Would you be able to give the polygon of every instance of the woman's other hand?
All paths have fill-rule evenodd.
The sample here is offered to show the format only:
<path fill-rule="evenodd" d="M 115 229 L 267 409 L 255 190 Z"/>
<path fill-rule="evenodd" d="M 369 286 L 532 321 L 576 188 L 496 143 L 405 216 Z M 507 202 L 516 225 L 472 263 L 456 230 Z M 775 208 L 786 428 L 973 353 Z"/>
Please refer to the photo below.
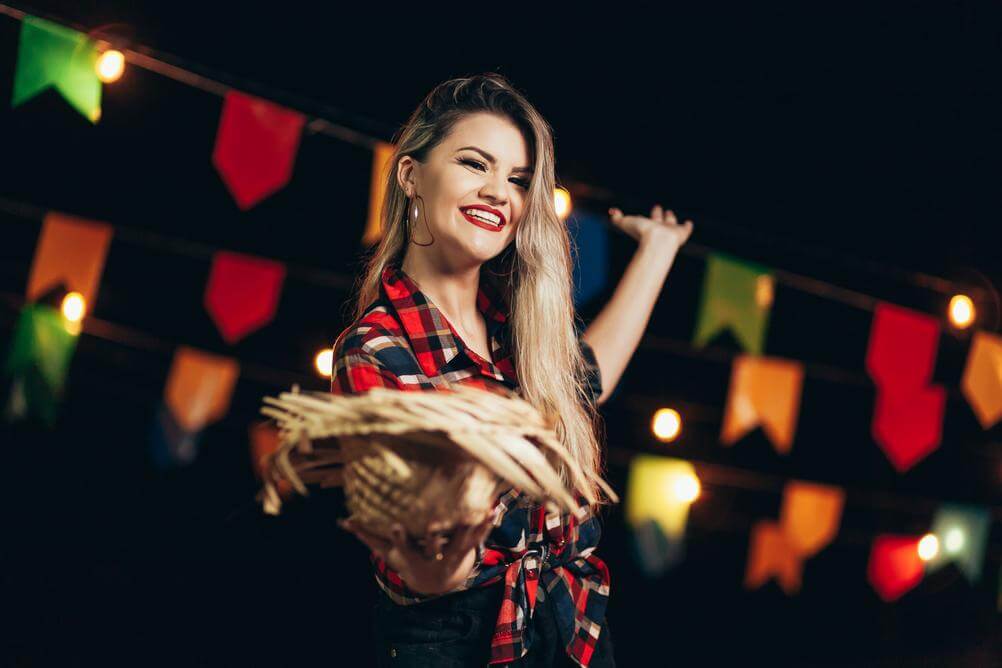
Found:
<path fill-rule="evenodd" d="M 375 554 L 385 561 L 388 567 L 397 572 L 411 590 L 424 594 L 440 594 L 453 590 L 464 582 L 475 565 L 476 547 L 484 541 L 493 527 L 493 511 L 481 523 L 458 528 L 449 541 L 440 536 L 434 536 L 437 527 L 433 524 L 428 529 L 425 540 L 426 546 L 424 551 L 417 549 L 406 539 L 403 527 L 397 523 L 393 529 L 389 540 L 368 531 L 348 520 L 339 520 L 338 524 L 361 540 Z M 436 554 L 441 554 L 442 559 L 436 559 Z"/>
<path fill-rule="evenodd" d="M 609 214 L 612 223 L 639 243 L 655 244 L 669 252 L 676 252 L 688 239 L 692 232 L 693 224 L 691 220 L 686 220 L 683 224 L 679 224 L 673 210 L 664 211 L 660 204 L 655 204 L 651 211 L 650 218 L 639 215 L 624 215 L 619 208 L 609 208 Z"/>

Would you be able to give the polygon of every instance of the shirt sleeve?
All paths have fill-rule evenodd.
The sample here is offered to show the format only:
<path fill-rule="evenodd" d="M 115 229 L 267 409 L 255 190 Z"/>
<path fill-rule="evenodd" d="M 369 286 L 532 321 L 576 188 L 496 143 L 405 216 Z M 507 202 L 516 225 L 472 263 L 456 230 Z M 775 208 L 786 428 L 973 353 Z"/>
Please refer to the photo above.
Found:
<path fill-rule="evenodd" d="M 583 338 L 578 338 L 582 354 L 586 362 L 586 383 L 591 395 L 591 402 L 596 405 L 602 393 L 603 387 L 601 373 L 593 349 Z"/>
<path fill-rule="evenodd" d="M 363 393 L 375 387 L 381 387 L 393 389 L 402 389 L 399 379 L 378 357 L 376 353 L 366 348 L 364 344 L 354 343 L 353 336 L 347 333 L 335 343 L 333 350 L 333 364 L 330 390 L 333 394 L 346 395 Z"/>

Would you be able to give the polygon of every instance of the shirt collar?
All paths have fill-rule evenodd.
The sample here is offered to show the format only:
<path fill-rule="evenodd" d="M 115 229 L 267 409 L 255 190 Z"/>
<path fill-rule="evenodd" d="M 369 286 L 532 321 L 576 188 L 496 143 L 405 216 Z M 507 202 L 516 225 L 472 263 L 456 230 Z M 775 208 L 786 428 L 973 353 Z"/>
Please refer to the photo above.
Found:
<path fill-rule="evenodd" d="M 424 341 L 430 337 L 439 336 L 443 360 L 440 364 L 433 355 L 421 354 L 416 355 L 425 375 L 436 376 L 471 365 L 482 366 L 467 354 L 467 348 L 441 311 L 422 293 L 417 284 L 398 264 L 390 263 L 384 267 L 381 278 L 383 293 L 394 309 L 407 337 L 415 351 L 428 349 Z M 515 386 L 515 376 L 509 342 L 506 308 L 503 298 L 491 284 L 481 276 L 477 298 L 477 307 L 484 317 L 494 362 L 484 369 L 487 374 Z"/>

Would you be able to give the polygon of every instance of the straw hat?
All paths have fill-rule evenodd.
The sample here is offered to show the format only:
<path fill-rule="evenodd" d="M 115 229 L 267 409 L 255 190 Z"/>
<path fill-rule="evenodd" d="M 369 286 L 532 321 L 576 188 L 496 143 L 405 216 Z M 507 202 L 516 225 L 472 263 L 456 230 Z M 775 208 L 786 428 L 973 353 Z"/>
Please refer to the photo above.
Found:
<path fill-rule="evenodd" d="M 511 391 L 503 395 L 454 384 L 449 389 L 411 392 L 378 387 L 357 396 L 293 391 L 265 398 L 261 413 L 277 421 L 281 444 L 265 461 L 264 487 L 258 497 L 266 513 L 278 515 L 282 503 L 276 486 L 286 479 L 299 494 L 307 495 L 307 485 L 343 486 L 352 520 L 374 534 L 388 537 L 393 524 L 399 522 L 410 536 L 429 536 L 429 526 L 447 536 L 458 527 L 478 522 L 494 508 L 498 495 L 513 486 L 550 510 L 583 514 L 586 508 L 580 506 L 557 472 L 562 464 L 575 486 L 584 489 L 584 474 L 533 406 Z"/>

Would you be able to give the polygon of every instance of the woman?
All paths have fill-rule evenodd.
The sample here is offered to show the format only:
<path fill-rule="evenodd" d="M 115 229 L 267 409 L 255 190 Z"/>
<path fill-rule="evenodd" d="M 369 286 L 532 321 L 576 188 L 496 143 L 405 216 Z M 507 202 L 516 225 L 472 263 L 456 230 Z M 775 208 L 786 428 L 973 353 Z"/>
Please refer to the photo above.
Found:
<path fill-rule="evenodd" d="M 624 215 L 610 208 L 611 222 L 638 241 L 638 249 L 610 301 L 580 337 L 572 300 L 570 238 L 554 207 L 554 150 L 550 127 L 528 101 L 498 74 L 487 74 L 443 82 L 426 97 L 398 134 L 382 207 L 383 235 L 360 279 L 355 319 L 335 342 L 332 393 L 362 393 L 376 386 L 407 390 L 431 390 L 459 382 L 491 391 L 514 390 L 552 420 L 558 437 L 588 476 L 588 488 L 576 490 L 587 511 L 582 516 L 550 515 L 515 490 L 501 496 L 494 511 L 480 524 L 462 529 L 448 542 L 419 549 L 398 530 L 391 541 L 342 523 L 370 548 L 378 589 L 374 618 L 380 665 L 423 666 L 463 666 L 487 664 L 613 666 L 611 635 L 604 615 L 609 592 L 609 571 L 594 553 L 601 531 L 597 510 L 609 500 L 602 492 L 597 408 L 615 387 L 639 341 L 677 251 L 691 234 L 692 222 L 679 225 L 672 213 L 655 206 L 650 217 Z"/>

